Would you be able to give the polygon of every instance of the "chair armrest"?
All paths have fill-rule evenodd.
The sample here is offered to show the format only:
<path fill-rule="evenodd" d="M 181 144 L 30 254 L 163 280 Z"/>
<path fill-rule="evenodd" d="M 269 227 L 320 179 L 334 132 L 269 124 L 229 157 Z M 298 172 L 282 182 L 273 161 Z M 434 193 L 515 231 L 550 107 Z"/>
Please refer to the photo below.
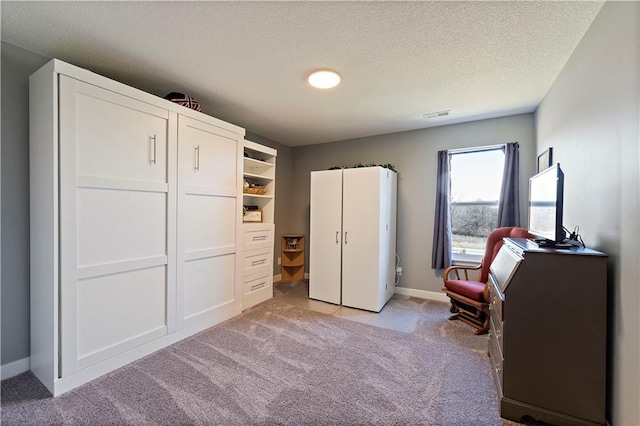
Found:
<path fill-rule="evenodd" d="M 443 275 L 443 280 L 445 284 L 448 279 L 451 272 L 454 272 L 457 280 L 463 279 L 469 281 L 468 271 L 476 270 L 480 270 L 481 264 L 476 266 L 451 266 L 445 269 Z M 460 271 L 464 271 L 464 278 L 460 278 Z"/>

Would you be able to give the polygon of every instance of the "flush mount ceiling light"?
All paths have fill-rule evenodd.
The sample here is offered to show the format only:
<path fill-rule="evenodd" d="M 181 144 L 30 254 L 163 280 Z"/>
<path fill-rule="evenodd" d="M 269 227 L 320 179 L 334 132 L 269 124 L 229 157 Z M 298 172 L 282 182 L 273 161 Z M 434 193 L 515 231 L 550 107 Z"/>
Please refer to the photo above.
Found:
<path fill-rule="evenodd" d="M 341 76 L 335 71 L 328 69 L 320 69 L 312 72 L 307 78 L 308 83 L 312 86 L 316 88 L 323 89 L 329 89 L 334 87 L 341 83 Z"/>

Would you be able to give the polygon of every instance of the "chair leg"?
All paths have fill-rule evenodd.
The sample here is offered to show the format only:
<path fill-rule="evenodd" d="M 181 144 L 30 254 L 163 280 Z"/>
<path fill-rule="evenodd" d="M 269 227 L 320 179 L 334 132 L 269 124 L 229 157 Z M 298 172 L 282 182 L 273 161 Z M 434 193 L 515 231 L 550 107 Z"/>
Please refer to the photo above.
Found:
<path fill-rule="evenodd" d="M 450 312 L 456 314 L 460 311 L 459 310 L 452 299 L 450 307 Z"/>
<path fill-rule="evenodd" d="M 478 335 L 486 334 L 488 332 L 489 328 L 489 320 L 490 322 L 489 316 L 485 314 L 485 320 L 483 323 L 482 327 L 479 327 L 475 334 Z"/>

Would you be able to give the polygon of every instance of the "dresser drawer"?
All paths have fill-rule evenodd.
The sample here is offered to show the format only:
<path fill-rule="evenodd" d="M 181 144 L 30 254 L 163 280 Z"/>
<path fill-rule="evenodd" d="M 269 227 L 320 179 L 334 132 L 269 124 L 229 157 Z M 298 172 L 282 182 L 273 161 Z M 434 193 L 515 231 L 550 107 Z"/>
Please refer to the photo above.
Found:
<path fill-rule="evenodd" d="M 501 357 L 504 358 L 503 334 L 503 323 L 493 316 L 491 316 L 490 329 L 489 334 L 490 332 L 490 338 L 495 339 L 498 349 L 499 347 Z"/>
<path fill-rule="evenodd" d="M 243 271 L 242 275 L 245 276 L 253 274 L 269 274 L 272 270 L 273 251 L 271 247 L 265 247 L 257 249 L 245 251 L 243 255 Z"/>
<path fill-rule="evenodd" d="M 491 274 L 489 276 L 489 306 L 492 317 L 496 318 L 497 322 L 503 322 L 503 301 L 499 292 L 497 288 L 494 280 Z"/>
<path fill-rule="evenodd" d="M 258 225 L 243 225 L 243 250 L 249 250 L 266 247 L 273 248 L 274 244 L 273 235 L 273 224 Z"/>
<path fill-rule="evenodd" d="M 493 336 L 489 341 L 489 353 L 491 361 L 492 368 L 492 372 L 500 398 L 503 396 L 503 365 L 504 361 L 496 340 Z"/>

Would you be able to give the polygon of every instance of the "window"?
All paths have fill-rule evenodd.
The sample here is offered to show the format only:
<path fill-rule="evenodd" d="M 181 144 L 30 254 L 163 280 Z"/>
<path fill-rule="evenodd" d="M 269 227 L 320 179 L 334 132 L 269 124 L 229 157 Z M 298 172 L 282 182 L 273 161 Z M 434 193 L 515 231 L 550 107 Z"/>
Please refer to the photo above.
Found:
<path fill-rule="evenodd" d="M 477 259 L 483 257 L 487 235 L 497 227 L 497 216 L 504 166 L 505 156 L 503 147 L 493 148 L 459 151 L 450 153 L 450 173 L 451 196 L 450 203 L 451 213 L 452 247 L 454 259 Z"/>

